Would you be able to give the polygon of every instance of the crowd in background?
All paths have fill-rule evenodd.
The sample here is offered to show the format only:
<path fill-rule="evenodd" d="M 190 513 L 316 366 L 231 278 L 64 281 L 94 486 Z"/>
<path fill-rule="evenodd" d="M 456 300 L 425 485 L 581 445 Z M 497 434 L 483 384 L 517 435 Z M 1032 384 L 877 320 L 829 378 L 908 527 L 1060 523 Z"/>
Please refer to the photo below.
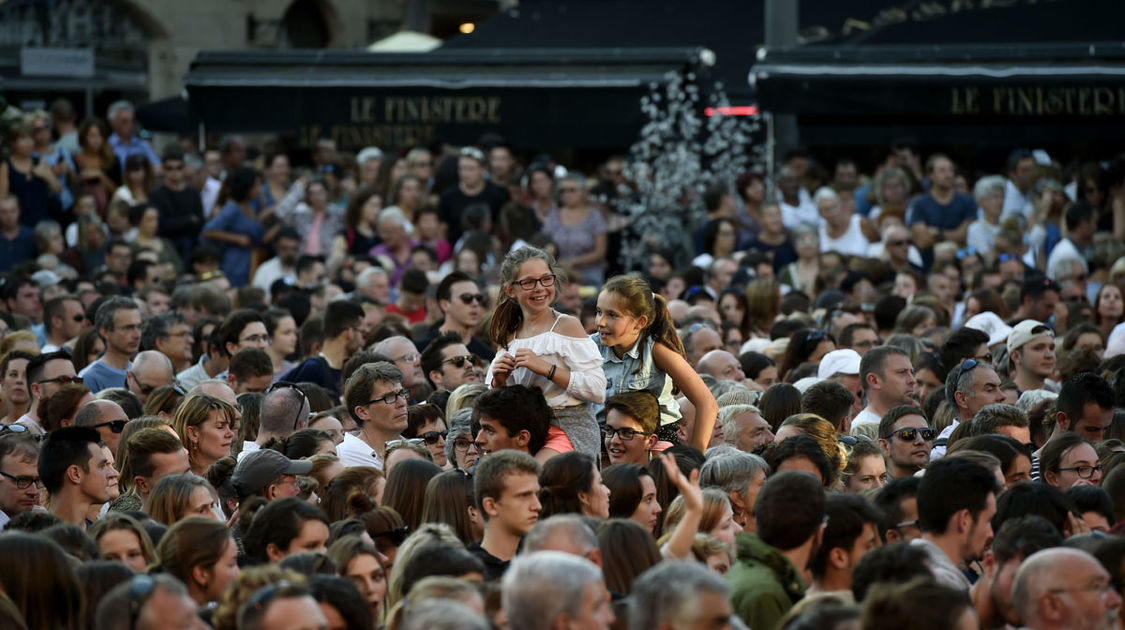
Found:
<path fill-rule="evenodd" d="M 71 104 L 61 100 L 10 125 L 0 179 L 0 628 L 449 629 L 623 628 L 890 629 L 1124 627 L 1125 414 L 1125 161 L 1062 163 L 1041 150 L 1013 150 L 1005 163 L 960 168 L 949 155 L 897 140 L 868 172 L 850 158 L 824 165 L 802 148 L 788 151 L 772 179 L 754 171 L 698 192 L 707 216 L 661 244 L 631 232 L 625 206 L 639 201 L 626 156 L 610 157 L 588 177 L 545 155 L 521 155 L 494 135 L 467 147 L 366 148 L 352 155 L 323 138 L 302 165 L 272 140 L 257 147 L 234 135 L 200 148 L 187 138 L 157 151 L 135 133 L 133 106 L 115 102 L 105 120 L 76 121 Z M 647 247 L 644 269 L 623 269 L 621 247 Z"/>

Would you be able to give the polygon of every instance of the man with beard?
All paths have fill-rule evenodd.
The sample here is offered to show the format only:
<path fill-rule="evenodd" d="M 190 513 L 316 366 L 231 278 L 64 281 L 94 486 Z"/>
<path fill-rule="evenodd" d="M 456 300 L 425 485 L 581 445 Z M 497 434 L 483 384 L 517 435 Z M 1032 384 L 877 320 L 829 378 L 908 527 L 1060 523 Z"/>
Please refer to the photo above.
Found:
<path fill-rule="evenodd" d="M 1053 330 L 1039 321 L 1030 319 L 1022 321 L 1014 327 L 1007 340 L 1012 379 L 1021 392 L 1037 389 L 1047 389 L 1057 392 L 1057 387 L 1048 386 L 1047 379 L 1055 372 L 1056 358 L 1054 346 L 1055 335 Z"/>
<path fill-rule="evenodd" d="M 1012 592 L 1012 604 L 1025 627 L 1035 630 L 1113 630 L 1122 599 L 1106 570 L 1087 552 L 1072 548 L 1053 548 L 1040 551 L 1028 557 L 1016 574 Z"/>
<path fill-rule="evenodd" d="M 918 410 L 910 405 L 901 405 L 890 410 L 885 414 L 879 428 L 879 444 L 886 458 L 888 478 L 893 479 L 912 476 L 928 464 L 935 433 Z"/>
<path fill-rule="evenodd" d="M 873 349 L 863 356 L 860 363 L 860 380 L 867 397 L 868 405 L 852 420 L 852 427 L 879 424 L 885 415 L 891 408 L 901 405 L 919 406 L 914 394 L 916 382 L 909 355 L 902 349 L 892 346 L 881 346 Z"/>
<path fill-rule="evenodd" d="M 459 334 L 451 332 L 440 336 L 433 340 L 422 353 L 421 358 L 422 369 L 429 381 L 437 391 L 445 390 L 451 392 L 461 385 L 467 383 L 481 383 L 482 373 L 476 365 L 478 358 L 472 354 L 462 341 Z"/>
<path fill-rule="evenodd" d="M 1040 550 L 1063 545 L 1063 538 L 1046 519 L 1035 515 L 1026 515 L 1005 521 L 996 534 L 989 551 L 985 553 L 982 562 L 984 573 L 970 589 L 970 597 L 977 612 L 983 630 L 1003 629 L 1009 624 L 1019 625 L 1019 618 L 1012 604 L 1012 585 L 1018 570 L 1025 559 Z"/>
<path fill-rule="evenodd" d="M 962 458 L 946 458 L 929 465 L 919 485 L 918 496 L 918 519 L 922 537 L 910 543 L 927 551 L 930 567 L 938 583 L 967 592 L 972 586 L 960 568 L 963 564 L 981 559 L 993 534 L 991 520 L 996 511 L 997 480 L 993 473 L 983 466 Z"/>
<path fill-rule="evenodd" d="M 433 332 L 418 340 L 417 345 L 423 352 L 431 342 L 438 337 L 451 332 L 459 333 L 462 341 L 471 353 L 489 362 L 494 358 L 495 354 L 489 344 L 473 335 L 478 326 L 488 304 L 488 297 L 481 292 L 477 284 L 467 273 L 455 271 L 443 277 L 436 290 L 437 304 L 444 317 L 444 321 Z"/>
<path fill-rule="evenodd" d="M 759 409 L 751 405 L 728 405 L 720 408 L 717 420 L 722 427 L 722 433 L 724 442 L 731 445 L 744 452 L 759 454 L 770 444 L 774 442 L 775 437 L 768 422 L 764 420 Z"/>

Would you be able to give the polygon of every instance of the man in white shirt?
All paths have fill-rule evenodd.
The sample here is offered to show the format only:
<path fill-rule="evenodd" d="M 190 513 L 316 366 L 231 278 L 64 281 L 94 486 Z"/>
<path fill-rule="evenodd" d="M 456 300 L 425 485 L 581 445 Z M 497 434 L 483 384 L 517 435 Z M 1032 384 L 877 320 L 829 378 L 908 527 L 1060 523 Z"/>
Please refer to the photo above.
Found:
<path fill-rule="evenodd" d="M 277 279 L 287 279 L 292 283 L 296 283 L 296 270 L 295 266 L 299 252 L 300 244 L 300 234 L 293 228 L 287 226 L 280 229 L 274 243 L 274 249 L 277 255 L 261 264 L 255 272 L 252 282 L 253 286 L 263 289 L 268 297 L 271 293 L 270 288 Z"/>
<path fill-rule="evenodd" d="M 971 585 L 960 569 L 962 563 L 980 561 L 993 535 L 991 520 L 996 511 L 997 482 L 993 473 L 983 466 L 966 459 L 946 458 L 930 464 L 922 478 L 918 491 L 918 523 L 923 535 L 910 543 L 926 551 L 930 558 L 929 566 L 939 584 L 967 592 Z"/>
<path fill-rule="evenodd" d="M 914 388 L 916 383 L 909 355 L 902 349 L 892 346 L 880 346 L 869 351 L 862 357 L 860 367 L 860 377 L 869 405 L 856 416 L 852 423 L 853 428 L 858 426 L 879 424 L 884 414 L 892 408 L 901 405 L 919 406 L 915 397 Z"/>
<path fill-rule="evenodd" d="M 792 229 L 803 223 L 818 225 L 821 221 L 816 206 L 808 196 L 806 191 L 803 196 L 799 174 L 787 165 L 780 169 L 777 181 L 778 195 L 777 200 L 782 212 L 783 223 L 786 228 Z"/>
<path fill-rule="evenodd" d="M 1035 160 L 1031 152 L 1026 149 L 1016 149 L 1009 155 L 1007 165 L 1009 178 L 1006 183 L 1005 188 L 1002 216 L 1011 213 L 1018 213 L 1026 218 L 1031 216 L 1034 208 L 1030 198 L 1035 174 Z"/>
<path fill-rule="evenodd" d="M 57 351 L 68 341 L 78 336 L 85 327 L 85 316 L 82 304 L 75 296 L 65 295 L 48 300 L 43 309 L 43 319 L 45 332 L 47 336 L 47 344 L 41 348 L 41 352 L 46 353 Z"/>
<path fill-rule="evenodd" d="M 259 431 L 255 441 L 244 441 L 243 449 L 238 456 L 239 462 L 251 452 L 257 450 L 273 438 L 286 438 L 294 432 L 308 426 L 309 410 L 309 401 L 303 392 L 295 386 L 279 381 L 265 396 L 262 402 Z"/>
<path fill-rule="evenodd" d="M 345 389 L 344 401 L 349 413 L 360 427 L 358 435 L 345 434 L 344 440 L 337 448 L 337 454 L 344 466 L 371 466 L 382 470 L 387 441 L 396 439 L 407 426 L 407 409 L 410 393 L 402 385 L 402 373 L 394 364 L 386 362 L 377 362 L 364 365 L 357 369 L 348 380 Z"/>
<path fill-rule="evenodd" d="M 839 195 L 829 187 L 819 188 L 813 198 L 820 216 L 823 220 L 818 228 L 821 252 L 833 251 L 850 256 L 865 256 L 870 242 L 864 235 L 861 225 L 864 218 L 848 210 Z"/>
<path fill-rule="evenodd" d="M 29 437 L 13 432 L 4 431 L 0 440 L 0 505 L 0 529 L 4 528 L 10 519 L 39 505 L 39 476 L 37 468 L 39 450 L 36 442 Z"/>

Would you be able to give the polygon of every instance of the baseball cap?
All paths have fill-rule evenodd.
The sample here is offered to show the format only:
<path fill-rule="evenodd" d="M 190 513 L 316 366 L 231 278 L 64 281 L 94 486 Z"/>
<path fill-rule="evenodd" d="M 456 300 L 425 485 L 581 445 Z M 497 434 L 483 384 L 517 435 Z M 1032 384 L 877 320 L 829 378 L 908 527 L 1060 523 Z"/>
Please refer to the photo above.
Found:
<path fill-rule="evenodd" d="M 302 475 L 311 471 L 313 465 L 312 461 L 290 459 L 280 452 L 270 449 L 260 449 L 245 456 L 235 467 L 232 477 L 232 483 L 240 497 L 246 497 L 261 491 L 269 484 L 280 476 L 285 475 Z"/>
<path fill-rule="evenodd" d="M 1030 342 L 1040 337 L 1049 337 L 1053 339 L 1055 335 L 1052 329 L 1041 322 L 1029 319 L 1019 322 L 1012 330 L 1007 339 L 1007 346 L 1009 353 L 1020 348 Z"/>
<path fill-rule="evenodd" d="M 45 288 L 55 286 L 61 282 L 61 278 L 54 272 L 50 270 L 40 270 L 31 275 L 31 280 L 37 284 L 41 288 Z"/>
<path fill-rule="evenodd" d="M 965 327 L 981 331 L 989 335 L 989 339 L 987 345 L 990 347 L 1006 342 L 1013 330 L 1013 328 L 1005 323 L 999 316 L 989 311 L 976 314 L 964 323 Z"/>
<path fill-rule="evenodd" d="M 817 374 L 817 379 L 827 379 L 839 373 L 859 375 L 861 357 L 855 350 L 849 349 L 838 349 L 825 354 L 820 363 Z"/>

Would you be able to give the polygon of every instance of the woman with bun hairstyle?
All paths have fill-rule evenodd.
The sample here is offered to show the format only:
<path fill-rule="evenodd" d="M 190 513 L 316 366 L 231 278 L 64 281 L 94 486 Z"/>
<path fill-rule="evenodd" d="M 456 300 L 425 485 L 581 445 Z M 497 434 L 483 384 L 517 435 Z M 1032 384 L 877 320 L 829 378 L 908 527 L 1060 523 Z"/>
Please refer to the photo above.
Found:
<path fill-rule="evenodd" d="M 676 428 L 681 415 L 672 390 L 680 391 L 696 408 L 696 419 L 689 445 L 705 452 L 717 417 L 718 405 L 703 381 L 686 359 L 684 348 L 667 308 L 664 298 L 653 293 L 647 281 L 637 276 L 623 275 L 610 278 L 599 293 L 597 301 L 597 333 L 590 335 L 604 359 L 603 370 L 607 379 L 606 398 L 625 391 L 646 390 L 656 396 L 660 404 L 660 420 L 657 434 L 662 441 L 676 442 Z M 598 422 L 604 423 L 606 411 L 604 405 L 599 405 L 597 411 Z"/>

